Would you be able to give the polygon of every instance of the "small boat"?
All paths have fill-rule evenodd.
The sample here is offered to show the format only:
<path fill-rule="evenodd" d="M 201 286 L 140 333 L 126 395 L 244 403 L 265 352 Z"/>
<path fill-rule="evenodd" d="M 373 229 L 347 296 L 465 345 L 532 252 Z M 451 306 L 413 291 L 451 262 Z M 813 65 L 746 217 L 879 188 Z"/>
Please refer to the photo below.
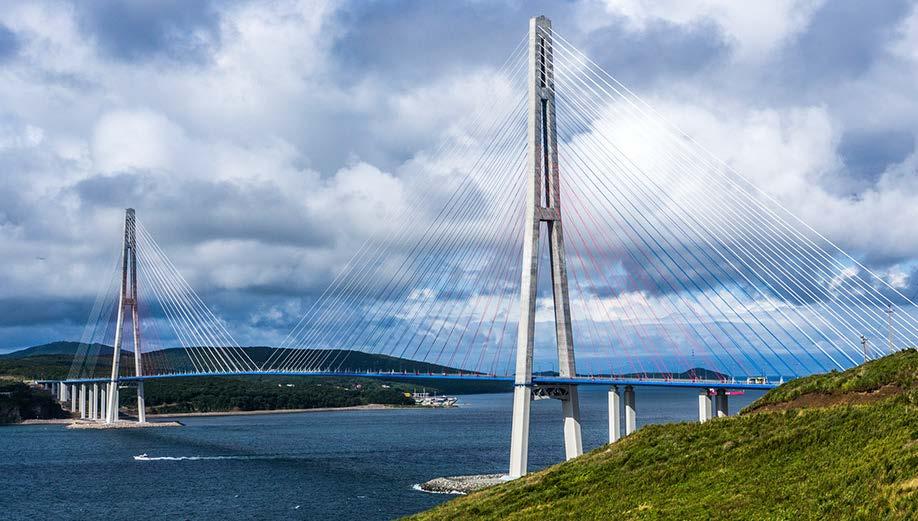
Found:
<path fill-rule="evenodd" d="M 146 453 L 142 453 L 144 454 L 134 456 L 133 459 L 136 460 L 140 461 L 144 461 L 149 459 L 147 454 Z"/>

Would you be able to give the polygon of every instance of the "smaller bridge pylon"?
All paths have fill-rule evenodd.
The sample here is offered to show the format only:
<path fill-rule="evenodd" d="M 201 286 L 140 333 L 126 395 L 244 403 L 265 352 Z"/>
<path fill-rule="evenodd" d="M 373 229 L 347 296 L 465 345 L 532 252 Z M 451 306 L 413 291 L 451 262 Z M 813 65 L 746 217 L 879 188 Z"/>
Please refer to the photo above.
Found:
<path fill-rule="evenodd" d="M 120 362 L 126 316 L 130 313 L 133 345 L 135 376 L 142 376 L 140 333 L 137 303 L 137 286 L 136 226 L 135 209 L 127 208 L 125 214 L 123 242 L 121 265 L 121 277 L 115 329 L 115 339 L 113 348 L 111 378 L 108 384 L 107 403 L 105 419 L 106 423 L 112 423 L 119 420 L 119 390 Z M 145 422 L 145 405 L 143 380 L 137 380 L 137 422 Z"/>

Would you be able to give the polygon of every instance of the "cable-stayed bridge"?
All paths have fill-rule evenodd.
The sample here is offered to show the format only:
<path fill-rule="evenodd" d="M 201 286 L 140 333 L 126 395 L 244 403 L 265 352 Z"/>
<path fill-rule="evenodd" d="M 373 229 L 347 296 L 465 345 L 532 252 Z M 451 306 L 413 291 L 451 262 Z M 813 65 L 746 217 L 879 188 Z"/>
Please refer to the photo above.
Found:
<path fill-rule="evenodd" d="M 788 378 L 846 368 L 917 343 L 916 308 L 888 275 L 875 273 L 805 223 L 774 198 L 706 150 L 579 50 L 542 17 L 531 19 L 529 32 L 495 73 L 490 96 L 454 128 L 438 150 L 415 159 L 402 174 L 411 186 L 386 195 L 392 204 L 372 217 L 372 238 L 360 245 L 279 346 L 256 358 L 233 339 L 230 327 L 205 304 L 132 210 L 126 211 L 122 250 L 108 286 L 97 299 L 67 381 L 47 383 L 86 418 L 118 421 L 119 385 L 137 385 L 139 421 L 144 421 L 143 382 L 151 379 L 237 375 L 355 376 L 392 379 L 426 378 L 515 383 L 510 475 L 525 474 L 531 399 L 554 398 L 561 400 L 567 457 L 581 454 L 578 385 L 609 386 L 610 441 L 618 440 L 620 401 L 625 401 L 625 434 L 635 430 L 635 387 L 649 385 L 699 388 L 699 419 L 728 414 L 726 389 L 767 389 Z M 408 372 L 353 367 L 354 352 L 412 363 Z M 101 351 L 103 342 L 114 346 L 113 352 Z"/>

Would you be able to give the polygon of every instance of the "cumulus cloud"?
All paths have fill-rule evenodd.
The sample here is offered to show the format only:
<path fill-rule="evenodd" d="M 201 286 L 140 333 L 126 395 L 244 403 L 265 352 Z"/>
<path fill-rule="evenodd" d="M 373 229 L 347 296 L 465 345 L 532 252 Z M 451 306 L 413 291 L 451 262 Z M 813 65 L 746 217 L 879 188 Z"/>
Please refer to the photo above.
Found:
<path fill-rule="evenodd" d="M 116 251 L 123 208 L 131 205 L 189 281 L 230 321 L 243 344 L 280 340 L 366 239 L 390 236 L 406 224 L 395 217 L 414 204 L 422 209 L 411 225 L 428 222 L 444 204 L 485 143 L 475 143 L 475 121 L 496 116 L 490 102 L 512 97 L 520 86 L 498 69 L 524 35 L 531 5 L 474 3 L 433 8 L 425 2 L 398 4 L 298 1 L 260 2 L 123 2 L 75 3 L 65 0 L 46 0 L 5 6 L 0 22 L 0 247 L 4 252 L 0 299 L 18 320 L 0 324 L 1 349 L 74 335 Z M 914 132 L 918 111 L 911 92 L 918 65 L 913 49 L 918 32 L 915 5 L 888 5 L 863 20 L 857 10 L 816 0 L 745 3 L 711 0 L 690 3 L 613 0 L 542 5 L 562 35 L 589 51 L 592 58 L 632 83 L 655 107 L 727 163 L 905 291 L 917 288 L 913 265 L 918 246 L 916 190 Z M 634 131 L 634 123 L 612 105 L 595 122 L 637 161 L 660 166 L 653 139 Z M 623 313 L 625 302 L 645 311 L 658 306 L 660 295 L 623 283 L 612 293 L 598 293 L 612 313 Z M 842 39 L 857 52 L 833 53 L 829 43 Z M 858 23 L 859 37 L 826 39 Z M 411 240 L 394 245 L 391 271 Z M 540 302 L 539 324 L 550 323 L 550 306 Z M 473 196 L 483 201 L 496 195 L 483 188 Z M 686 198 L 699 187 L 676 186 Z M 443 153 L 458 142 L 462 153 Z"/>

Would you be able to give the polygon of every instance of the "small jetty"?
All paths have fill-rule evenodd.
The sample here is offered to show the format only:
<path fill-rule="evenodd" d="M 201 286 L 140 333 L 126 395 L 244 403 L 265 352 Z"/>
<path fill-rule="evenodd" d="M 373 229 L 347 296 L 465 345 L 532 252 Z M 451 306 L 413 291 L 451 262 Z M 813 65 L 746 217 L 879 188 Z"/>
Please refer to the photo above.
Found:
<path fill-rule="evenodd" d="M 67 427 L 69 429 L 126 429 L 149 428 L 176 427 L 180 427 L 185 425 L 177 421 L 149 422 L 126 421 L 122 420 L 110 423 L 95 421 L 89 421 L 77 420 L 70 423 Z"/>

